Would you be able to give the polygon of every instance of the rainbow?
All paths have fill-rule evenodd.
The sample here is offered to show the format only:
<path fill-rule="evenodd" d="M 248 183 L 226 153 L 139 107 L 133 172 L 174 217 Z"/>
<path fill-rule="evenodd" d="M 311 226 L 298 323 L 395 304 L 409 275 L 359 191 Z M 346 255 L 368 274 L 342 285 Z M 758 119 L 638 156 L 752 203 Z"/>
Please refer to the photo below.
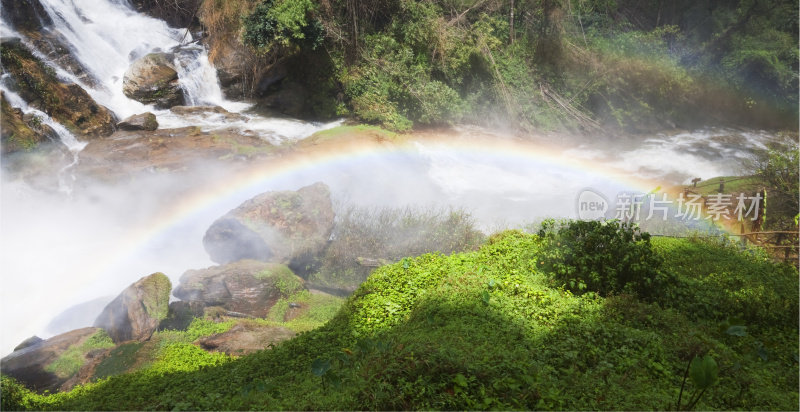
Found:
<path fill-rule="evenodd" d="M 477 158 L 526 162 L 533 162 L 544 167 L 555 167 L 590 176 L 599 176 L 611 182 L 634 191 L 650 192 L 661 183 L 635 177 L 628 172 L 613 169 L 596 162 L 574 159 L 564 155 L 561 150 L 539 143 L 535 144 L 509 139 L 491 139 L 456 136 L 443 137 L 439 136 L 415 141 L 393 142 L 370 140 L 346 139 L 330 144 L 310 145 L 279 158 L 250 165 L 211 185 L 204 185 L 204 189 L 182 196 L 156 217 L 128 236 L 113 249 L 91 263 L 82 279 L 83 286 L 111 271 L 117 264 L 131 258 L 154 238 L 176 226 L 184 224 L 202 212 L 226 199 L 243 198 L 246 194 L 261 191 L 271 182 L 319 167 L 335 167 L 397 153 L 420 154 L 420 144 L 429 149 Z"/>

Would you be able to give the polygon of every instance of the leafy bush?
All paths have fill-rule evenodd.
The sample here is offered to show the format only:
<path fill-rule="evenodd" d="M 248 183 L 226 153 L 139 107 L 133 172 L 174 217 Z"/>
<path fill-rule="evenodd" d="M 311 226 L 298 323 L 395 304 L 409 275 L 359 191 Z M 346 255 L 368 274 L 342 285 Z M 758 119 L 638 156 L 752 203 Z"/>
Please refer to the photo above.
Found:
<path fill-rule="evenodd" d="M 313 50 L 320 46 L 323 40 L 323 29 L 321 23 L 311 16 L 315 7 L 311 0 L 264 0 L 256 6 L 252 13 L 245 17 L 243 21 L 244 30 L 243 35 L 243 41 L 257 49 L 266 50 L 275 45 L 288 46 L 292 44 L 305 47 Z"/>
<path fill-rule="evenodd" d="M 562 282 L 575 293 L 595 292 L 603 296 L 615 293 L 635 293 L 644 298 L 650 298 L 659 295 L 668 278 L 660 271 L 662 259 L 651 249 L 649 233 L 642 233 L 635 225 L 614 220 L 601 222 L 597 221 L 570 221 L 555 230 L 555 222 L 551 220 L 543 222 L 540 236 L 547 238 L 547 245 L 543 253 L 541 262 L 545 270 L 549 271 L 557 281 Z"/>

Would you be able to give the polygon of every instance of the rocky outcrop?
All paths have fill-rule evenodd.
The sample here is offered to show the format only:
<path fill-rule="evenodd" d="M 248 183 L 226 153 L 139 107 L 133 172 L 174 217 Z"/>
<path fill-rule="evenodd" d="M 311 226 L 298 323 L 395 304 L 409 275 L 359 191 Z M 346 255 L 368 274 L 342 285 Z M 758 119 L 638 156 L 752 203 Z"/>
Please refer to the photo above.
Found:
<path fill-rule="evenodd" d="M 312 265 L 327 245 L 333 226 L 334 215 L 328 185 L 318 182 L 295 191 L 267 192 L 252 198 L 213 223 L 204 236 L 203 243 L 212 260 L 219 263 L 227 263 L 243 259 L 252 259 L 290 264 L 292 268 L 305 268 Z"/>
<path fill-rule="evenodd" d="M 230 355 L 239 356 L 245 355 L 268 348 L 272 344 L 285 340 L 290 339 L 295 336 L 295 332 L 290 329 L 283 327 L 262 325 L 252 322 L 245 321 L 234 326 L 226 332 L 199 339 L 195 343 L 205 350 L 209 351 L 224 352 Z"/>
<path fill-rule="evenodd" d="M 155 131 L 159 126 L 155 115 L 150 112 L 144 112 L 146 113 L 132 115 L 117 124 L 117 126 L 120 130 L 133 131 L 138 130 Z"/>
<path fill-rule="evenodd" d="M 193 14 L 197 9 L 202 0 L 188 0 L 174 1 L 152 0 L 130 0 L 131 5 L 140 13 L 145 13 L 155 18 L 165 20 L 170 27 L 184 28 L 196 23 L 195 15 Z"/>
<path fill-rule="evenodd" d="M 123 91 L 126 96 L 145 104 L 152 104 L 159 108 L 169 108 L 173 106 L 184 104 L 185 99 L 178 81 L 178 76 L 173 62 L 174 56 L 168 53 L 151 53 L 135 60 L 123 76 Z"/>
<path fill-rule="evenodd" d="M 15 352 L 29 347 L 37 344 L 44 341 L 43 340 L 37 336 L 31 336 L 16 346 L 13 350 Z"/>
<path fill-rule="evenodd" d="M 39 0 L 1 0 L 0 4 L 3 10 L 3 19 L 10 24 L 13 29 L 20 31 L 39 31 L 48 26 L 53 24 L 52 20 L 46 12 Z"/>
<path fill-rule="evenodd" d="M 106 108 L 98 104 L 77 84 L 61 82 L 56 76 L 55 71 L 38 59 L 20 42 L 4 38 L 0 55 L 3 73 L 9 73 L 13 81 L 13 88 L 29 105 L 46 113 L 79 137 L 88 138 L 107 136 L 114 132 L 116 120 L 113 114 Z"/>
<path fill-rule="evenodd" d="M 137 281 L 124 290 L 119 296 L 109 303 L 95 321 L 95 326 L 105 329 L 115 343 L 131 340 L 137 340 L 141 341 L 149 339 L 161 321 L 167 317 L 171 285 L 170 280 L 162 273 L 154 273 Z"/>
<path fill-rule="evenodd" d="M 1 91 L 0 93 L 0 103 L 2 128 L 0 128 L 0 149 L 3 155 L 23 151 L 31 151 L 44 142 L 58 142 L 58 138 L 52 130 L 52 129 L 42 124 L 40 120 L 24 114 L 19 108 L 15 108 L 10 105 Z"/>
<path fill-rule="evenodd" d="M 287 297 L 304 288 L 304 282 L 285 265 L 249 260 L 243 260 L 234 263 L 197 270 L 190 270 L 183 274 L 178 285 L 172 293 L 181 300 L 192 302 L 202 302 L 204 307 L 219 306 L 227 310 L 257 317 L 265 317 L 274 304 L 282 297 Z"/>
<path fill-rule="evenodd" d="M 16 351 L 0 360 L 0 368 L 3 374 L 14 378 L 29 388 L 39 392 L 57 390 L 69 379 L 77 373 L 80 368 L 88 359 L 94 355 L 94 351 L 112 346 L 100 329 L 91 327 L 71 331 L 46 340 Z"/>

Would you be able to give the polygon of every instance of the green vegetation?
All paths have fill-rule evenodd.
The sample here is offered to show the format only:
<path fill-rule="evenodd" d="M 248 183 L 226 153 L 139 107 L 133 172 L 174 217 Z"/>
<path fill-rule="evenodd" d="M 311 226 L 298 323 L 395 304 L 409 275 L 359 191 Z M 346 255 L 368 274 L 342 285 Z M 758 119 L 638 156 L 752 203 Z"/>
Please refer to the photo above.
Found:
<path fill-rule="evenodd" d="M 171 282 L 167 276 L 160 272 L 157 272 L 144 279 L 141 287 L 143 295 L 143 299 L 142 303 L 148 315 L 153 318 L 162 320 L 167 317 L 169 309 L 169 299 L 172 288 Z"/>
<path fill-rule="evenodd" d="M 383 208 L 369 209 L 350 206 L 336 213 L 337 220 L 332 235 L 332 241 L 325 252 L 320 269 L 308 279 L 310 284 L 337 289 L 352 290 L 365 280 L 375 267 L 407 257 L 436 252 L 448 254 L 477 248 L 484 240 L 484 234 L 476 229 L 474 220 L 466 211 L 457 209 Z"/>
<path fill-rule="evenodd" d="M 617 221 L 580 221 L 567 223 L 555 230 L 555 221 L 550 220 L 543 222 L 539 235 L 546 240 L 540 263 L 544 270 L 553 273 L 556 281 L 561 282 L 574 293 L 594 292 L 603 296 L 622 293 L 636 294 L 640 297 L 653 299 L 653 294 L 664 290 L 664 283 L 669 281 L 665 275 L 659 271 L 661 261 L 651 248 L 650 235 L 642 232 L 631 223 L 621 223 Z"/>
<path fill-rule="evenodd" d="M 89 337 L 80 345 L 73 345 L 45 368 L 49 372 L 51 372 L 62 378 L 69 377 L 77 373 L 86 361 L 86 354 L 97 349 L 105 349 L 114 347 L 114 343 L 105 331 L 101 329 Z"/>
<path fill-rule="evenodd" d="M 234 38 L 251 48 L 253 80 L 246 80 L 251 93 L 262 94 L 257 78 L 280 66 L 286 70 L 285 84 L 303 84 L 310 92 L 310 114 L 317 116 L 348 115 L 398 132 L 421 126 L 460 122 L 509 126 L 522 130 L 564 128 L 590 130 L 609 127 L 642 132 L 664 127 L 745 123 L 755 127 L 796 128 L 798 105 L 798 21 L 796 0 L 741 0 L 730 2 L 679 0 L 675 2 L 658 1 L 554 0 L 543 1 L 411 0 L 330 2 L 275 0 L 204 1 L 200 18 L 212 37 Z"/>
<path fill-rule="evenodd" d="M 743 249 L 724 240 L 654 238 L 647 245 L 627 226 L 590 227 L 586 240 L 598 234 L 611 239 L 632 259 L 643 259 L 674 281 L 654 284 L 647 300 L 618 290 L 603 296 L 592 291 L 577 295 L 562 287 L 557 266 L 541 265 L 557 237 L 582 236 L 584 226 L 566 223 L 560 234 L 541 236 L 510 231 L 492 236 L 478 251 L 450 255 L 430 254 L 404 259 L 376 270 L 326 324 L 267 350 L 235 359 L 207 354 L 190 344 L 171 345 L 155 367 L 106 379 L 63 393 L 44 396 L 31 393 L 6 377 L 2 378 L 2 409 L 444 409 L 741 409 L 775 410 L 794 409 L 798 403 L 798 271 L 793 266 L 776 264 L 759 249 Z M 604 258 L 601 262 L 623 274 L 626 262 Z M 568 247 L 587 249 L 591 245 L 576 238 Z M 309 294 L 291 299 L 314 299 Z M 605 228 L 614 228 L 618 234 L 604 232 Z"/>

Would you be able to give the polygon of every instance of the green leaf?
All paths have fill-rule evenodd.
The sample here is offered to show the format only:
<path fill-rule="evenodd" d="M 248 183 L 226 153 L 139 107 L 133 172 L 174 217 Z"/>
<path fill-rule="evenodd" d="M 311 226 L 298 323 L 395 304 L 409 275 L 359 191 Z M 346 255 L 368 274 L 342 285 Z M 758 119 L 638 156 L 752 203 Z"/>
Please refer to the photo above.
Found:
<path fill-rule="evenodd" d="M 484 290 L 483 292 L 482 290 L 481 297 L 483 302 L 488 305 L 490 300 L 490 295 L 488 291 Z"/>
<path fill-rule="evenodd" d="M 702 357 L 696 357 L 691 361 L 689 375 L 694 385 L 700 389 L 706 389 L 716 382 L 719 370 L 716 361 L 709 354 Z"/>
<path fill-rule="evenodd" d="M 328 359 L 317 358 L 313 360 L 311 368 L 312 368 L 312 373 L 316 376 L 323 376 L 331 367 L 331 361 Z"/>
<path fill-rule="evenodd" d="M 738 336 L 742 337 L 747 335 L 746 328 L 746 326 L 738 325 L 734 325 L 729 327 L 728 328 L 725 332 L 726 334 L 734 336 Z"/>
<path fill-rule="evenodd" d="M 453 378 L 453 382 L 457 385 L 463 388 L 467 388 L 468 384 L 466 377 L 463 374 L 459 373 Z"/>

